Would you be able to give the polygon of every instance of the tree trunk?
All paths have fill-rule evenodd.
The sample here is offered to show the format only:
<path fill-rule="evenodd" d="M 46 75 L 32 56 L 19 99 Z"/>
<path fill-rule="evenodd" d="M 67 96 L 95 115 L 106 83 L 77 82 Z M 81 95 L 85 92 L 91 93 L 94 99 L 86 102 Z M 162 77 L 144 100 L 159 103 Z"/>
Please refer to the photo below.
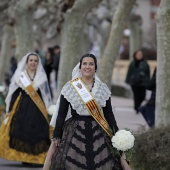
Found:
<path fill-rule="evenodd" d="M 133 19 L 129 22 L 131 34 L 130 35 L 130 53 L 129 55 L 131 60 L 133 57 L 133 53 L 140 48 L 141 48 L 141 25 L 140 27 L 141 23 L 141 18 L 139 17 L 138 16 L 136 20 L 133 20 Z"/>
<path fill-rule="evenodd" d="M 0 81 L 1 83 L 4 79 L 4 73 L 9 73 L 9 69 L 10 51 L 9 53 L 10 49 L 10 44 L 13 27 L 9 26 L 11 25 L 5 24 L 3 30 L 3 35 L 1 51 L 0 60 L 1 61 L 0 64 Z"/>
<path fill-rule="evenodd" d="M 93 7 L 98 4 L 101 0 L 92 0 L 94 1 L 88 0 L 76 0 L 72 8 L 68 10 L 65 16 L 64 24 L 62 29 L 61 46 L 61 54 L 59 70 L 58 83 L 58 87 L 57 91 L 60 92 L 61 89 L 65 83 L 71 79 L 71 74 L 74 67 L 79 61 L 79 60 L 82 55 L 81 51 L 83 47 L 82 46 L 83 29 L 86 16 L 87 12 Z"/>
<path fill-rule="evenodd" d="M 107 84 L 109 88 L 110 86 L 111 88 L 111 82 L 114 64 L 115 61 L 118 55 L 119 50 L 121 43 L 123 32 L 124 27 L 127 20 L 130 14 L 132 8 L 135 2 L 135 0 L 121 0 L 118 5 L 117 10 L 114 15 L 112 20 L 112 24 L 108 41 L 102 57 L 102 59 L 100 71 L 100 76 L 101 80 Z"/>
<path fill-rule="evenodd" d="M 155 121 L 156 127 L 158 127 L 170 125 L 170 78 L 169 80 L 170 74 L 170 22 L 169 17 L 170 19 L 170 12 L 169 14 L 170 8 L 170 1 L 168 0 L 162 0 L 158 9 L 157 14 L 157 64 L 157 80 L 156 85 L 157 83 L 156 96 L 156 123 Z"/>
<path fill-rule="evenodd" d="M 32 26 L 33 28 L 33 14 L 35 6 L 33 4 L 34 0 L 21 0 L 23 1 L 18 1 L 16 8 L 15 15 L 15 19 L 16 21 L 15 26 L 16 44 L 16 52 L 15 56 L 17 57 L 18 61 L 27 53 L 33 51 L 34 51 L 33 45 L 34 41 L 33 32 Z"/>

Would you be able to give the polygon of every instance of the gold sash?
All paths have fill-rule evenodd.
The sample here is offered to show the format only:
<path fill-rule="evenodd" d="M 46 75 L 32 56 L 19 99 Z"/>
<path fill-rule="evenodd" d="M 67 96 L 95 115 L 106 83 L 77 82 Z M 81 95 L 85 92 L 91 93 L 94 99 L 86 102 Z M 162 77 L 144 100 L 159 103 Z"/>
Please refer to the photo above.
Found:
<path fill-rule="evenodd" d="M 82 79 L 77 78 L 75 79 L 70 81 L 70 83 L 78 94 L 78 95 L 86 107 L 88 111 L 96 121 L 109 136 L 111 137 L 113 136 L 111 128 L 110 128 L 108 123 L 104 117 L 96 101 L 92 95 L 84 84 L 81 80 Z"/>
<path fill-rule="evenodd" d="M 44 104 L 42 100 L 35 89 L 34 89 L 32 85 L 30 85 L 25 88 L 31 98 L 37 106 L 44 116 L 46 118 L 47 122 L 49 122 L 48 118 L 48 114 Z"/>
<path fill-rule="evenodd" d="M 48 114 L 45 106 L 42 100 L 35 89 L 34 88 L 25 75 L 23 71 L 21 74 L 20 80 L 22 84 L 25 88 L 25 89 L 30 97 L 42 113 L 46 119 L 49 124 Z"/>

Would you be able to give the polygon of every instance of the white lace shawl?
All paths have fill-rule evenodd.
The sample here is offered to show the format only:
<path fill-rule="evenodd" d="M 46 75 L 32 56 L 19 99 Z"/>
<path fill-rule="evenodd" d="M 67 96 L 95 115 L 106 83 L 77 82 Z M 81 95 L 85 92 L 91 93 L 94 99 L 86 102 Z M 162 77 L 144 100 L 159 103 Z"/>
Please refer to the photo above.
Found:
<path fill-rule="evenodd" d="M 39 62 L 37 68 L 35 77 L 33 83 L 33 87 L 37 90 L 39 88 L 41 92 L 42 97 L 45 104 L 46 108 L 48 108 L 52 105 L 52 101 L 50 92 L 48 83 L 46 74 L 42 65 L 41 62 L 39 55 L 33 52 L 26 54 L 18 64 L 18 66 L 11 80 L 10 87 L 9 85 L 9 90 L 7 96 L 5 100 L 6 104 L 6 112 L 10 111 L 9 110 L 9 107 L 12 95 L 16 90 L 19 86 L 20 87 L 23 89 L 23 87 L 20 82 L 19 79 L 21 72 L 25 70 L 26 68 L 26 62 L 27 58 L 30 54 L 34 54 L 39 57 Z"/>
<path fill-rule="evenodd" d="M 64 86 L 61 91 L 61 93 L 57 102 L 56 107 L 56 108 L 52 117 L 50 124 L 51 126 L 55 127 L 56 121 L 58 114 L 59 106 L 60 102 L 60 98 L 61 94 L 66 98 L 68 102 L 70 102 L 71 105 L 74 110 L 80 115 L 90 115 L 80 98 L 77 93 L 74 89 L 70 83 L 71 82 L 67 82 Z M 95 81 L 94 86 L 91 93 L 92 93 L 100 108 L 104 107 L 106 106 L 106 102 L 109 98 L 111 95 L 111 93 L 109 89 L 106 84 L 102 83 L 99 79 L 95 73 Z M 69 107 L 69 109 L 66 118 L 66 120 L 71 117 L 71 111 Z M 73 78 L 80 77 L 78 76 L 77 76 Z M 102 112 L 102 109 L 101 110 Z"/>

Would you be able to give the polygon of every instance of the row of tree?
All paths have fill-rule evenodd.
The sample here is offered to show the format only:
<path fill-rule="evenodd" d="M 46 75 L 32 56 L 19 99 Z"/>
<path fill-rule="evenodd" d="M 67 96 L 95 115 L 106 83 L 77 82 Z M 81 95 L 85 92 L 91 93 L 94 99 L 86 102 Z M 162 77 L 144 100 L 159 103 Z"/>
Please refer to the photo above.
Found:
<path fill-rule="evenodd" d="M 135 0 L 123 1 L 118 2 L 117 0 L 106 0 L 108 1 L 96 0 L 92 1 L 88 0 L 85 1 L 81 0 L 66 0 L 62 1 L 50 0 L 45 1 L 39 0 L 32 0 L 28 1 L 24 0 L 15 1 L 17 0 L 7 1 L 7 0 L 0 3 L 0 7 L 3 12 L 1 20 L 3 20 L 5 16 L 8 19 L 4 23 L 1 56 L 1 63 L 0 67 L 1 81 L 2 81 L 5 70 L 8 60 L 3 60 L 8 58 L 10 39 L 12 36 L 16 41 L 15 57 L 16 55 L 19 61 L 26 53 L 34 50 L 33 45 L 36 36 L 34 32 L 33 28 L 37 29 L 36 35 L 47 26 L 45 33 L 47 38 L 52 37 L 57 31 L 61 38 L 61 58 L 59 76 L 59 86 L 58 90 L 60 91 L 62 86 L 71 78 L 71 70 L 76 64 L 83 52 L 88 52 L 90 41 L 87 35 L 87 25 L 92 26 L 100 33 L 106 50 L 103 54 L 103 59 L 101 73 L 100 73 L 102 80 L 106 82 L 110 87 L 114 62 L 117 56 L 125 25 L 127 25 L 128 17 L 135 2 Z M 105 32 L 101 27 L 102 21 L 109 21 L 111 26 L 109 31 Z M 111 7 L 110 14 L 107 10 L 103 16 L 99 16 L 102 11 L 95 12 L 103 6 Z M 104 72 L 108 73 L 106 77 Z"/>
<path fill-rule="evenodd" d="M 19 61 L 26 53 L 34 50 L 33 44 L 37 35 L 33 32 L 37 30 L 36 34 L 41 31 L 40 38 L 45 33 L 47 38 L 50 38 L 57 34 L 61 42 L 61 57 L 59 69 L 58 91 L 60 91 L 62 87 L 71 77 L 71 72 L 73 68 L 77 63 L 82 54 L 88 51 L 89 47 L 88 45 L 91 40 L 87 35 L 88 25 L 92 26 L 102 35 L 103 47 L 102 60 L 99 75 L 102 80 L 111 88 L 111 80 L 114 63 L 118 55 L 119 49 L 121 42 L 124 28 L 127 26 L 129 20 L 134 21 L 132 16 L 131 11 L 135 3 L 135 0 L 109 0 L 105 1 L 99 0 L 62 0 L 48 0 L 44 1 L 40 0 L 5 0 L 0 2 L 1 16 L 1 24 L 3 23 L 3 37 L 1 41 L 0 74 L 1 82 L 6 68 L 8 55 L 10 39 L 12 36 L 16 41 L 15 57 L 16 55 Z M 156 125 L 158 126 L 170 124 L 170 80 L 167 78 L 170 73 L 169 58 L 169 27 L 170 23 L 168 19 L 170 14 L 168 12 L 170 3 L 168 0 L 162 0 L 158 11 L 157 26 L 158 61 L 157 76 L 157 88 L 156 111 Z M 102 4 L 110 4 L 111 12 L 108 14 L 103 15 L 102 22 L 100 16 L 96 19 L 93 11 Z M 110 25 L 109 33 L 105 33 L 101 26 L 103 20 L 109 21 Z M 137 41 L 134 37 L 135 46 Z M 128 27 L 133 28 L 132 25 Z M 135 47 L 138 48 L 139 45 Z"/>

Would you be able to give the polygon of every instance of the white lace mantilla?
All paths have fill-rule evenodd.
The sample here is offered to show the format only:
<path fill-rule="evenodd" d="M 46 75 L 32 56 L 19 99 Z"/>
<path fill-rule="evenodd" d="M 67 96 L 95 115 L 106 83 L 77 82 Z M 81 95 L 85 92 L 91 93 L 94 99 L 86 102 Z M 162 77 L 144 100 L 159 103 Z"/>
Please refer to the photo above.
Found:
<path fill-rule="evenodd" d="M 70 82 L 66 83 L 61 92 L 61 93 L 67 100 L 71 105 L 74 110 L 80 115 L 90 115 L 84 104 L 75 90 L 72 85 L 71 85 Z M 111 95 L 111 93 L 106 84 L 103 83 L 99 81 L 95 81 L 94 88 L 93 86 L 92 93 L 99 106 L 102 112 L 102 110 L 101 108 L 106 106 L 106 102 L 109 98 Z M 71 117 L 71 113 L 69 109 L 66 119 L 67 119 Z"/>

